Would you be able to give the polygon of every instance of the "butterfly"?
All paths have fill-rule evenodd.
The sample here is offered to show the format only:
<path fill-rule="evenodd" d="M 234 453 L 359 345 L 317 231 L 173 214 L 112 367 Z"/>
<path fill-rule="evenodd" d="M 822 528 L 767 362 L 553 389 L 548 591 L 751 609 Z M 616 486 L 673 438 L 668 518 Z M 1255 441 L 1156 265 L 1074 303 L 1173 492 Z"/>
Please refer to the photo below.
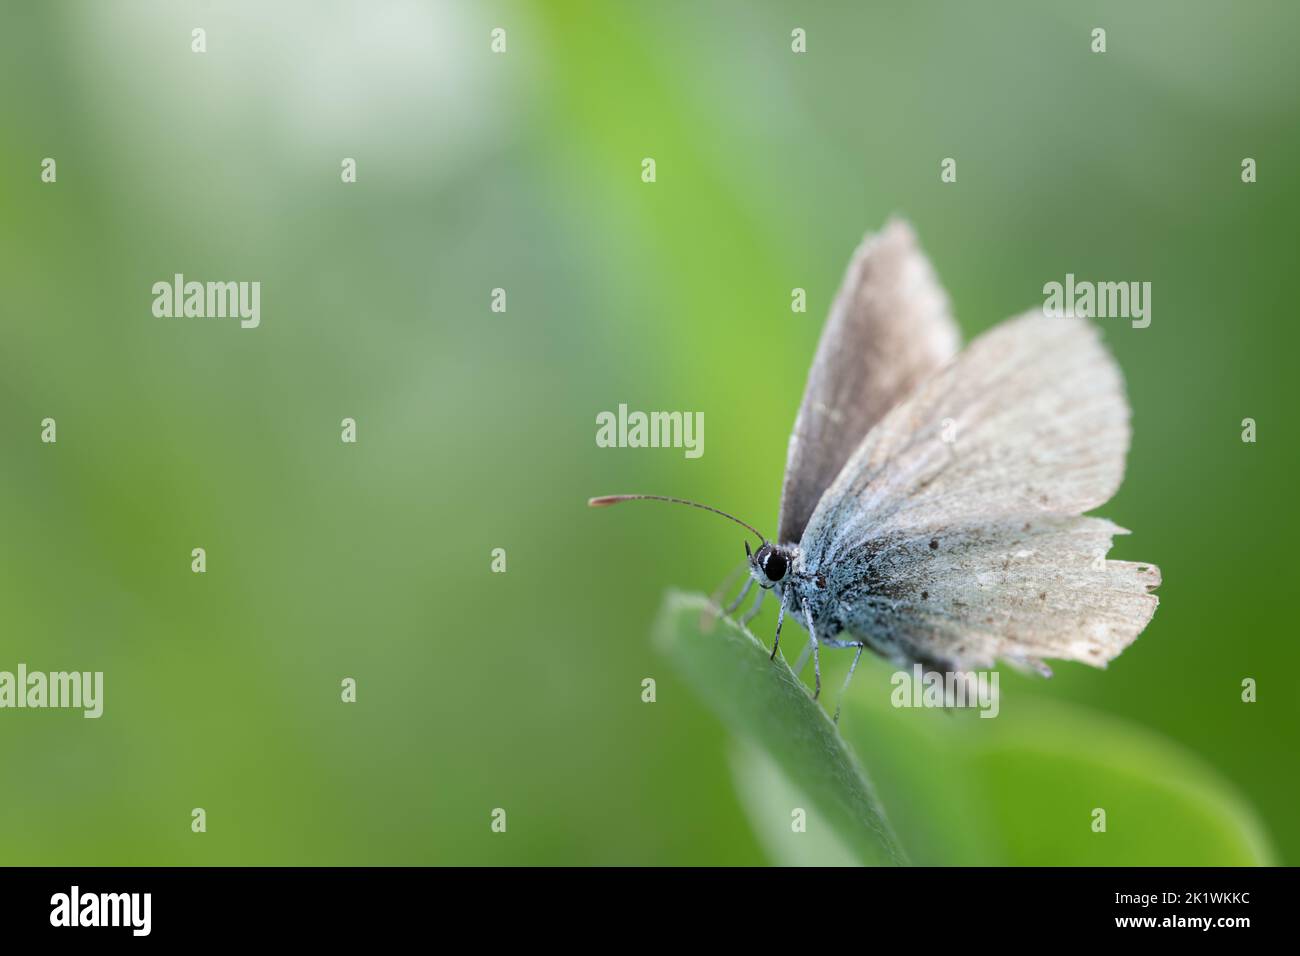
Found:
<path fill-rule="evenodd" d="M 1106 559 L 1115 535 L 1128 533 L 1108 520 L 1084 514 L 1110 500 L 1122 480 L 1130 437 L 1130 413 L 1120 370 L 1087 318 L 1047 316 L 1041 308 L 1008 320 L 974 339 L 963 352 L 946 295 L 909 225 L 896 219 L 857 248 L 820 338 L 789 443 L 776 540 L 732 515 L 694 501 L 655 495 L 616 495 L 590 499 L 592 507 L 639 499 L 668 501 L 712 511 L 740 524 L 761 539 L 756 550 L 745 544 L 749 577 L 727 614 L 738 608 L 755 584 L 760 592 L 744 623 L 753 618 L 769 590 L 781 601 L 772 653 L 775 659 L 785 616 L 793 616 L 809 632 L 817 698 L 821 688 L 818 646 L 856 649 L 844 688 L 866 648 L 902 666 L 949 673 L 991 668 L 998 662 L 1050 675 L 1045 659 L 1071 660 L 1103 668 L 1137 638 L 1154 615 L 1161 575 L 1155 564 Z"/>

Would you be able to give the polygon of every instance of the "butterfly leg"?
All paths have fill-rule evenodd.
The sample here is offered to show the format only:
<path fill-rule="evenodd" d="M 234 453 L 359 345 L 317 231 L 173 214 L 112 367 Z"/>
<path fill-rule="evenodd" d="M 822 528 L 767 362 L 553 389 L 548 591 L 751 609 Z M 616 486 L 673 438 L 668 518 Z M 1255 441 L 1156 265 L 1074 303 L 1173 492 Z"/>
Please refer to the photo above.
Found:
<path fill-rule="evenodd" d="M 854 657 L 847 674 L 839 697 L 833 719 L 833 723 L 837 724 L 840 714 L 842 703 L 855 669 L 866 645 L 863 641 L 855 644 L 849 643 L 843 646 L 856 646 L 857 650 Z"/>
<path fill-rule="evenodd" d="M 747 626 L 759 613 L 768 590 L 760 588 L 758 595 L 752 607 L 741 619 L 742 626 Z"/>
<path fill-rule="evenodd" d="M 747 577 L 744 587 L 739 594 L 724 610 L 724 614 L 731 615 L 743 602 L 751 590 L 754 583 L 754 577 Z"/>
<path fill-rule="evenodd" d="M 787 603 L 787 597 L 788 591 L 783 590 L 776 628 L 774 643 L 769 659 L 774 660 L 776 654 L 779 646 L 779 639 Z"/>
<path fill-rule="evenodd" d="M 820 694 L 821 682 L 818 643 L 811 613 L 806 599 L 801 599 L 802 607 L 810 636 L 810 640 L 814 664 L 815 686 L 813 700 L 817 700 Z"/>

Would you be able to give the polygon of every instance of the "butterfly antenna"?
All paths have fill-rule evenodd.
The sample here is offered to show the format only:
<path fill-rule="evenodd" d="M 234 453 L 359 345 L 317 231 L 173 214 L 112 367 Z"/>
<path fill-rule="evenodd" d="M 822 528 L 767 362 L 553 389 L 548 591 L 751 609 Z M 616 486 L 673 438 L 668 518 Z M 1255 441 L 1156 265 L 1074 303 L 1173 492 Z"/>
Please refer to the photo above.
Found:
<path fill-rule="evenodd" d="M 661 501 L 689 506 L 712 512 L 728 519 L 744 527 L 753 533 L 765 544 L 768 540 L 764 535 L 752 526 L 738 518 L 719 509 L 689 500 L 666 496 L 633 494 L 628 495 L 614 495 L 590 498 L 588 502 L 589 507 L 603 507 L 631 500 L 650 500 Z"/>

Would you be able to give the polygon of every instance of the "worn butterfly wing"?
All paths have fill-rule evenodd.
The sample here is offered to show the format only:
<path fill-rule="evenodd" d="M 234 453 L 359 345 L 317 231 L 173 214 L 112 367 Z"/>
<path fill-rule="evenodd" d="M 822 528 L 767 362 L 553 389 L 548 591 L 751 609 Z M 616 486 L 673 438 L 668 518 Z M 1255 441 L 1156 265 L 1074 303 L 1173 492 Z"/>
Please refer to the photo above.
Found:
<path fill-rule="evenodd" d="M 949 313 L 948 300 L 908 225 L 895 219 L 879 235 L 869 235 L 856 250 L 823 331 L 789 443 L 780 514 L 778 542 L 793 543 L 799 540 L 819 499 L 873 425 L 924 378 L 955 356 L 960 335 Z"/>
<path fill-rule="evenodd" d="M 1122 478 L 1130 434 L 1129 410 L 1119 369 L 1087 320 L 1029 314 L 994 327 L 892 410 L 867 435 L 823 497 L 806 530 L 799 559 L 807 573 L 824 575 L 839 607 L 824 609 L 829 618 L 887 656 L 949 670 L 991 666 L 996 659 L 1029 666 L 1052 657 L 1103 666 L 1137 638 L 1156 610 L 1160 570 L 1151 564 L 1105 560 L 1114 535 L 1125 532 L 1109 522 L 1080 515 L 1110 500 Z"/>

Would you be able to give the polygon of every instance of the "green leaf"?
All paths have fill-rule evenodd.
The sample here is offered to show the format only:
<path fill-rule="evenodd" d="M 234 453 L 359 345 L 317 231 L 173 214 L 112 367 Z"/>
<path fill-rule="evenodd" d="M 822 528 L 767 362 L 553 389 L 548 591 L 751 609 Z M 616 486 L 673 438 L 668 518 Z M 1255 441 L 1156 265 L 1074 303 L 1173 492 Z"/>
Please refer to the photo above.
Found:
<path fill-rule="evenodd" d="M 881 798 L 911 858 L 917 863 L 1008 865 L 1269 865 L 1274 857 L 1258 817 L 1232 787 L 1201 760 L 1172 741 L 1125 721 L 1041 697 L 1028 681 L 1003 681 L 998 717 L 986 720 L 976 713 L 897 708 L 890 706 L 889 665 L 872 668 L 845 706 L 840 729 L 877 777 Z M 1105 832 L 1093 830 L 1096 810 L 1105 812 Z"/>
<path fill-rule="evenodd" d="M 808 793 L 793 783 L 759 746 L 745 741 L 736 744 L 731 763 L 737 786 L 737 794 L 750 820 L 759 843 L 767 851 L 769 858 L 785 866 L 856 866 L 862 863 L 841 841 L 835 826 L 818 812 Z M 793 825 L 792 814 L 793 808 L 800 808 L 806 815 L 802 830 L 796 831 Z"/>
<path fill-rule="evenodd" d="M 974 710 L 947 711 L 893 706 L 892 664 L 864 656 L 838 730 L 781 658 L 769 662 L 767 648 L 732 621 L 715 617 L 704 597 L 669 593 L 656 629 L 657 637 L 695 689 L 742 741 L 731 756 L 738 794 L 759 840 L 774 861 L 789 864 L 1059 865 L 1268 865 L 1275 859 L 1255 813 L 1215 771 L 1171 741 L 1130 723 L 1038 696 L 1043 685 L 1008 674 L 1001 684 L 997 717 L 983 718 Z M 807 811 L 807 832 L 793 833 L 790 814 L 796 806 Z M 1094 830 L 1097 809 L 1105 811 L 1105 832 Z"/>
<path fill-rule="evenodd" d="M 787 782 L 780 804 L 765 803 L 772 812 L 758 821 L 760 837 L 789 832 L 796 840 L 810 835 L 792 831 L 792 811 L 797 807 L 808 812 L 808 831 L 821 830 L 809 844 L 827 845 L 827 827 L 838 837 L 828 845 L 838 846 L 838 859 L 825 859 L 820 853 L 802 857 L 799 862 L 856 862 L 868 865 L 898 865 L 905 861 L 861 767 L 829 719 L 780 657 L 771 662 L 768 649 L 731 620 L 714 616 L 703 596 L 669 593 L 655 630 L 657 643 L 670 655 L 692 686 L 739 737 L 762 749 L 768 764 L 741 758 L 757 787 L 771 783 L 774 771 Z M 793 798 L 807 803 L 790 804 Z"/>

